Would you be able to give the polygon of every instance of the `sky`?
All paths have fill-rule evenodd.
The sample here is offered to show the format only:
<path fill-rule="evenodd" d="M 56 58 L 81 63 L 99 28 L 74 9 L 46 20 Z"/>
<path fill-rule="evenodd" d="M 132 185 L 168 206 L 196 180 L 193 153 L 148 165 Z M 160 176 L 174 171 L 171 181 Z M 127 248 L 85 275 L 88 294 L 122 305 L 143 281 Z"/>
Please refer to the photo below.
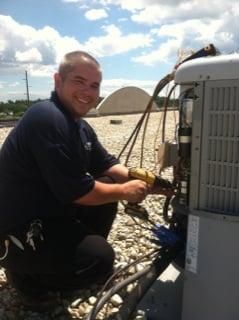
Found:
<path fill-rule="evenodd" d="M 54 88 L 53 75 L 57 70 L 58 64 L 65 53 L 76 50 L 84 50 L 93 55 L 101 65 L 103 73 L 103 79 L 101 87 L 101 96 L 105 97 L 116 90 L 126 86 L 136 86 L 152 94 L 157 82 L 164 76 L 172 71 L 179 58 L 213 43 L 223 53 L 238 52 L 239 44 L 239 7 L 238 0 L 107 0 L 0 0 L 0 101 L 26 99 L 26 70 L 28 75 L 29 93 L 31 100 L 48 98 Z"/>

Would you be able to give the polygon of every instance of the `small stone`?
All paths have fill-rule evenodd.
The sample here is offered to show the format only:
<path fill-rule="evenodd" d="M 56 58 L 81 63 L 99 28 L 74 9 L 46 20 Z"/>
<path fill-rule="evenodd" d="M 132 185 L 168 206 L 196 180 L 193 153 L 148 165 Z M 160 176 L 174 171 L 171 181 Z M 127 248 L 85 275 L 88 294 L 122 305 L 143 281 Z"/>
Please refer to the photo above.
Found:
<path fill-rule="evenodd" d="M 137 310 L 137 315 L 140 316 L 145 316 L 145 311 L 143 310 L 139 310 L 141 309 Z"/>
<path fill-rule="evenodd" d="M 119 308 L 114 307 L 113 309 L 112 307 L 111 313 L 114 314 L 118 313 L 119 312 Z"/>
<path fill-rule="evenodd" d="M 118 270 L 118 269 L 122 269 L 127 266 L 127 264 L 124 260 L 123 262 L 119 262 L 115 265 L 115 269 Z"/>
<path fill-rule="evenodd" d="M 139 315 L 137 316 L 136 316 L 135 320 L 147 320 L 147 318 L 145 316 Z"/>
<path fill-rule="evenodd" d="M 74 309 L 75 310 L 67 310 L 70 312 L 71 316 L 78 318 L 79 313 L 78 310 Z"/>
<path fill-rule="evenodd" d="M 78 308 L 78 312 L 79 316 L 83 316 L 85 313 L 85 309 L 81 304 Z"/>
<path fill-rule="evenodd" d="M 92 296 L 88 299 L 88 300 L 90 304 L 90 305 L 94 305 L 96 303 L 97 299 L 96 297 Z"/>
<path fill-rule="evenodd" d="M 130 217 L 126 223 L 127 226 L 131 226 L 135 225 L 135 221 Z"/>
<path fill-rule="evenodd" d="M 120 295 L 116 294 L 112 296 L 110 300 L 110 301 L 114 307 L 116 307 L 120 306 L 123 302 L 123 301 Z"/>
<path fill-rule="evenodd" d="M 82 302 L 82 298 L 79 298 L 75 300 L 71 303 L 71 307 L 74 308 L 76 308 L 78 306 L 80 306 L 78 305 Z"/>
<path fill-rule="evenodd" d="M 127 235 L 123 234 L 119 234 L 118 236 L 118 240 L 123 241 L 121 240 L 126 240 L 127 239 Z"/>
<path fill-rule="evenodd" d="M 130 252 L 131 257 L 133 258 L 137 258 L 138 256 L 138 254 L 136 250 L 134 249 L 133 248 Z"/>
<path fill-rule="evenodd" d="M 131 266 L 128 271 L 129 274 L 131 275 L 135 273 L 135 267 L 133 266 Z"/>
<path fill-rule="evenodd" d="M 127 288 L 127 292 L 129 293 L 133 290 L 134 286 L 133 284 L 129 284 Z"/>
<path fill-rule="evenodd" d="M 140 272 L 141 271 L 145 268 L 143 264 L 137 264 L 136 267 L 136 272 Z"/>

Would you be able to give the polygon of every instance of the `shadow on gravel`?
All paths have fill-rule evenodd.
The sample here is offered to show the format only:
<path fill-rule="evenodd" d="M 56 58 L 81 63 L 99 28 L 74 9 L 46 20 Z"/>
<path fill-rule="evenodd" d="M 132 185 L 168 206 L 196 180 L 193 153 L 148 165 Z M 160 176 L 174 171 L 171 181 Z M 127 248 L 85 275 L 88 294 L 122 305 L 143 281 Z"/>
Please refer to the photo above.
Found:
<path fill-rule="evenodd" d="M 67 298 L 61 298 L 59 295 L 59 303 L 51 311 L 43 312 L 34 312 L 26 309 L 21 303 L 21 301 L 15 289 L 9 285 L 6 279 L 0 279 L 0 320 L 61 320 L 81 319 L 83 318 L 77 314 L 77 309 L 71 309 L 71 303 L 79 298 L 79 294 L 75 293 L 67 296 Z"/>

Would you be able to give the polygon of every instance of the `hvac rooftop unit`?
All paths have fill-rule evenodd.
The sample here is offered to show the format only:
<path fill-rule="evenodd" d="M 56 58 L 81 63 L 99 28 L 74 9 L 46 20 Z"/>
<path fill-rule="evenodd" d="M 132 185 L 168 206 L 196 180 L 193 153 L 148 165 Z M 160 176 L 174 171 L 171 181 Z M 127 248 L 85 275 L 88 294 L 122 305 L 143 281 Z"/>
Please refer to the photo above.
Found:
<path fill-rule="evenodd" d="M 238 247 L 239 241 L 239 54 L 194 59 L 182 64 L 176 72 L 175 82 L 180 85 L 180 102 L 186 121 L 186 126 L 189 130 L 191 142 L 189 177 L 187 188 L 189 196 L 183 203 L 189 212 L 187 238 L 186 263 L 185 267 L 182 320 L 239 320 L 239 251 Z"/>

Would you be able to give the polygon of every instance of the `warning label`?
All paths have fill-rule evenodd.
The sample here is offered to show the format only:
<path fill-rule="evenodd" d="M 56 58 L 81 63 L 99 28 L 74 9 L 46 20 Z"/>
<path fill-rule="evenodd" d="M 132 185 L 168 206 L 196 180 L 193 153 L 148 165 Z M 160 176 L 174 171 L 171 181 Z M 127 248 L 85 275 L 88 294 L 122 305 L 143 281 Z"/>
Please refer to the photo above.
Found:
<path fill-rule="evenodd" d="M 199 227 L 199 223 L 200 221 L 198 216 L 190 215 L 189 214 L 188 227 L 187 243 L 186 254 L 186 262 L 185 266 L 186 270 L 190 271 L 194 273 L 197 273 L 197 267 L 198 247 Z"/>

